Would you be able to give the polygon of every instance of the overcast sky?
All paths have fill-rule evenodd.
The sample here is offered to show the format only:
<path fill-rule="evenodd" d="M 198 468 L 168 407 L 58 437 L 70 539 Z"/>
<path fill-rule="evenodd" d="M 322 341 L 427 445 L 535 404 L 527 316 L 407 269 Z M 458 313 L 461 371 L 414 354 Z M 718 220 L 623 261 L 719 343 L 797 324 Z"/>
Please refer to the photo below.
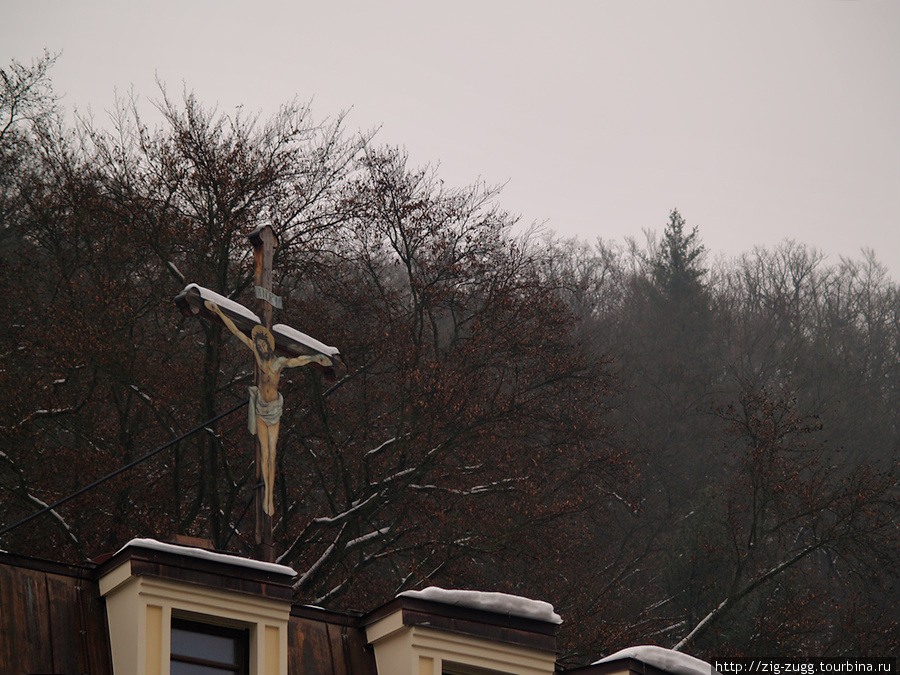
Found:
<path fill-rule="evenodd" d="M 133 91 L 146 101 L 158 98 L 157 77 L 176 95 L 185 85 L 204 103 L 226 112 L 239 104 L 268 116 L 287 100 L 313 100 L 314 116 L 321 119 L 350 108 L 348 130 L 382 128 L 375 139 L 406 148 L 414 165 L 440 164 L 439 175 L 450 185 L 506 183 L 499 202 L 527 223 L 538 222 L 562 235 L 618 241 L 664 227 L 671 209 L 677 208 L 714 255 L 732 256 L 789 238 L 819 247 L 835 263 L 841 255 L 860 259 L 862 247 L 874 249 L 895 280 L 900 280 L 900 0 L 487 0 L 318 2 L 259 0 L 253 3 L 224 0 L 126 1 L 23 0 L 5 5 L 0 24 L 0 65 L 39 57 L 44 49 L 63 52 L 51 75 L 66 108 L 91 109 L 98 120 L 112 107 L 116 92 Z"/>

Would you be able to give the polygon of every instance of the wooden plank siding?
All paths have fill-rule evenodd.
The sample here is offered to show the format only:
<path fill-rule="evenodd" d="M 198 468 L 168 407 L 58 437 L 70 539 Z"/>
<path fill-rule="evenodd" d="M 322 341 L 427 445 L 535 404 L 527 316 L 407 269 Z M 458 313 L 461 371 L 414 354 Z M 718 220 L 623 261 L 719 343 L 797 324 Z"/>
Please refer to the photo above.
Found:
<path fill-rule="evenodd" d="M 105 603 L 99 593 L 98 568 L 71 566 L 0 552 L 0 675 L 21 675 L 25 673 L 51 673 L 59 675 L 113 675 Z M 373 653 L 366 643 L 365 634 L 357 616 L 302 606 L 293 606 L 288 631 L 288 675 L 377 675 Z M 216 576 L 213 564 L 192 561 L 203 568 L 193 579 L 180 568 L 165 567 L 171 577 L 173 568 L 182 582 L 215 581 L 215 586 L 260 595 L 282 595 L 277 584 L 247 587 L 243 580 Z M 160 572 L 148 558 L 166 556 L 151 552 L 144 555 L 135 555 L 131 562 L 144 573 Z M 233 584 L 242 583 L 237 590 Z"/>
<path fill-rule="evenodd" d="M 303 606 L 294 606 L 290 617 L 288 639 L 288 675 L 306 675 L 311 673 L 333 675 L 377 675 L 373 651 L 366 644 L 365 633 L 356 617 Z"/>
<path fill-rule="evenodd" d="M 281 574 L 163 551 L 132 547 L 99 565 L 72 566 L 0 552 L 0 675 L 35 673 L 63 675 L 113 675 L 105 599 L 99 595 L 99 579 L 104 570 L 128 560 L 132 574 L 152 576 L 252 596 L 290 601 L 291 589 Z M 468 635 L 511 645 L 555 651 L 557 625 L 409 597 L 400 597 L 368 614 L 338 612 L 302 605 L 291 606 L 287 639 L 287 675 L 378 675 L 373 648 L 366 641 L 366 627 L 381 618 L 401 610 L 403 626 L 419 625 L 460 635 Z M 666 675 L 649 671 L 630 675 Z M 614 675 L 597 669 L 599 675 Z"/>
<path fill-rule="evenodd" d="M 99 588 L 92 569 L 70 566 L 0 553 L 0 675 L 17 675 L 23 673 L 55 673 L 61 675 L 112 675 L 105 605 L 99 594 Z"/>

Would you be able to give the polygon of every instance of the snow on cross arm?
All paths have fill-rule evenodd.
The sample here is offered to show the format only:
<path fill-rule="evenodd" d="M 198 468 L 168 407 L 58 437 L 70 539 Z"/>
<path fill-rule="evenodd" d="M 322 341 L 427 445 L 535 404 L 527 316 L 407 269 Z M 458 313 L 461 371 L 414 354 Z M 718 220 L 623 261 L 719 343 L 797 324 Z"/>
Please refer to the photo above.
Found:
<path fill-rule="evenodd" d="M 329 346 L 304 333 L 283 324 L 275 324 L 272 329 L 273 333 L 282 335 L 291 339 L 311 349 L 327 356 L 332 357 L 339 355 L 339 349 Z"/>
<path fill-rule="evenodd" d="M 397 597 L 408 597 L 415 598 L 486 611 L 556 624 L 561 624 L 562 620 L 550 603 L 497 592 L 485 592 L 469 590 L 449 590 L 436 587 L 429 587 L 422 590 L 413 590 L 400 593 Z"/>
<path fill-rule="evenodd" d="M 211 290 L 194 283 L 186 285 L 182 293 L 185 294 L 191 289 L 196 289 L 202 300 L 209 301 L 214 303 L 224 310 L 228 310 L 258 324 L 261 324 L 259 317 L 246 307 Z"/>

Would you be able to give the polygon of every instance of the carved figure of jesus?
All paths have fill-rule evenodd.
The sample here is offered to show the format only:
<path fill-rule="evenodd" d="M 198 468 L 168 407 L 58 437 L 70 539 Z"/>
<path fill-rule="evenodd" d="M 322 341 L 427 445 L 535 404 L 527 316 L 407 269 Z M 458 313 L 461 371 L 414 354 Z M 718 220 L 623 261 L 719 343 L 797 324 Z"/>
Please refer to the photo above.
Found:
<path fill-rule="evenodd" d="M 274 485 L 276 448 L 283 406 L 283 395 L 278 392 L 282 369 L 317 363 L 328 368 L 333 363 L 326 355 L 301 356 L 290 358 L 276 356 L 274 335 L 262 325 L 253 327 L 250 339 L 223 313 L 217 304 L 206 300 L 205 306 L 219 316 L 227 328 L 252 351 L 256 361 L 258 375 L 257 385 L 249 388 L 250 398 L 248 426 L 251 433 L 257 436 L 260 445 L 261 469 L 265 491 L 263 510 L 270 516 L 274 516 Z"/>

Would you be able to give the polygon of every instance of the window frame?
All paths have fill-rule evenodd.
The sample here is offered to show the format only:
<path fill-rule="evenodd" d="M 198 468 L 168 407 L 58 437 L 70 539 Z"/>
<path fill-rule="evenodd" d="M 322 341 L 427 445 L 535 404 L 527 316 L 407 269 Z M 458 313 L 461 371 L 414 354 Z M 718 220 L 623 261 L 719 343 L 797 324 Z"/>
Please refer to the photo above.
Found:
<path fill-rule="evenodd" d="M 226 638 L 232 640 L 235 645 L 235 663 L 230 663 L 177 654 L 170 650 L 170 671 L 172 662 L 184 663 L 219 670 L 229 671 L 237 675 L 249 675 L 249 630 L 201 621 L 191 618 L 186 618 L 173 615 L 171 619 L 170 631 L 177 630 Z"/>

